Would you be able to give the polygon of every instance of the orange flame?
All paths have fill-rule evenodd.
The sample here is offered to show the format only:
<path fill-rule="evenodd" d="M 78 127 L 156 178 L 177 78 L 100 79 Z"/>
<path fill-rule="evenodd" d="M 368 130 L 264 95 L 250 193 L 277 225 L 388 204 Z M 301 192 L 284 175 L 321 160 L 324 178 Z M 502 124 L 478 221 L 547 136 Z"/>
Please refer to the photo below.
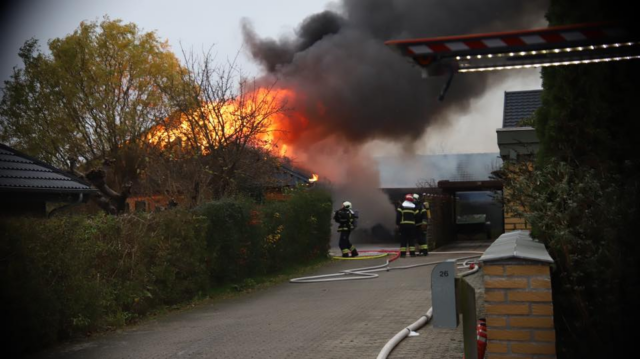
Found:
<path fill-rule="evenodd" d="M 313 183 L 318 181 L 319 177 L 317 174 L 312 174 L 312 178 L 309 179 L 309 182 Z"/>
<path fill-rule="evenodd" d="M 295 98 L 295 93 L 287 89 L 267 89 L 261 88 L 245 96 L 244 101 L 237 99 L 220 106 L 214 103 L 204 104 L 200 109 L 188 114 L 181 114 L 179 118 L 172 120 L 167 120 L 167 125 L 156 125 L 147 136 L 148 141 L 163 148 L 177 141 L 187 143 L 191 140 L 196 142 L 201 148 L 204 153 L 208 153 L 211 147 L 230 136 L 247 136 L 252 131 L 251 124 L 242 121 L 249 116 L 262 120 L 262 129 L 254 134 L 254 145 L 262 147 L 280 156 L 291 155 L 292 151 L 291 146 L 286 143 L 291 130 L 290 121 L 295 120 L 305 128 L 308 123 L 306 119 L 298 115 L 292 117 L 288 112 L 275 110 L 285 106 L 288 100 Z"/>

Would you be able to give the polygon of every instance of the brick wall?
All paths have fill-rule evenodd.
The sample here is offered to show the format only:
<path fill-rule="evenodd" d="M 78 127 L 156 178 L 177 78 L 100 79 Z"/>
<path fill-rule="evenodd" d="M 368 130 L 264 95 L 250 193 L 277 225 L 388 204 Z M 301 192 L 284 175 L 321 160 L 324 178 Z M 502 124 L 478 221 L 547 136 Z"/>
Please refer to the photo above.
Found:
<path fill-rule="evenodd" d="M 504 218 L 504 228 L 505 232 L 510 232 L 520 230 L 531 230 L 531 225 L 523 218 L 516 215 L 512 213 L 506 212 Z"/>
<path fill-rule="evenodd" d="M 506 184 L 503 190 L 503 196 L 505 213 L 504 214 L 504 227 L 505 233 L 520 230 L 531 230 L 531 225 L 523 218 L 510 211 L 509 208 L 526 213 L 527 212 L 525 208 L 510 201 L 511 195 L 510 189 Z M 527 171 L 525 172 L 533 171 L 533 163 L 529 161 L 517 163 L 511 162 L 505 162 L 504 166 L 507 171 L 515 171 L 512 173 L 517 173 L 521 171 Z M 511 174 L 511 176 L 517 176 L 516 174 Z M 524 168 L 520 166 L 524 164 Z"/>
<path fill-rule="evenodd" d="M 484 264 L 485 303 L 488 341 L 487 354 L 487 359 L 526 358 L 555 358 L 555 333 L 553 321 L 553 308 L 549 264 L 526 260 L 511 259 L 503 261 L 497 261 Z"/>

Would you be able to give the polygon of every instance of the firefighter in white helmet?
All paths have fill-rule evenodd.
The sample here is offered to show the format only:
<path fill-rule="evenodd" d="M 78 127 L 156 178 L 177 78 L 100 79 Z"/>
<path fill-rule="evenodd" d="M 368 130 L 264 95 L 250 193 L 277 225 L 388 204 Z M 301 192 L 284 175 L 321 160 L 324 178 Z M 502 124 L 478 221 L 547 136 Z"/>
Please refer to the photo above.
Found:
<path fill-rule="evenodd" d="M 422 198 L 417 194 L 413 194 L 414 202 L 415 203 L 420 215 L 420 221 L 416 223 L 416 236 L 420 255 L 428 255 L 427 231 L 428 227 L 428 223 L 431 217 L 430 205 L 426 197 L 426 193 L 423 193 Z"/>
<path fill-rule="evenodd" d="M 339 246 L 342 252 L 342 257 L 349 257 L 349 253 L 353 257 L 357 257 L 359 254 L 355 247 L 350 243 L 349 238 L 351 231 L 355 228 L 357 217 L 356 213 L 352 209 L 352 205 L 349 201 L 345 201 L 340 209 L 335 212 L 334 216 L 334 220 L 339 224 L 338 231 L 340 233 Z"/>
<path fill-rule="evenodd" d="M 406 257 L 407 245 L 408 247 L 411 258 L 415 256 L 415 241 L 416 223 L 420 221 L 420 213 L 414 203 L 414 197 L 410 194 L 405 195 L 405 201 L 397 208 L 396 219 L 396 223 L 400 236 L 400 255 L 402 258 Z"/>

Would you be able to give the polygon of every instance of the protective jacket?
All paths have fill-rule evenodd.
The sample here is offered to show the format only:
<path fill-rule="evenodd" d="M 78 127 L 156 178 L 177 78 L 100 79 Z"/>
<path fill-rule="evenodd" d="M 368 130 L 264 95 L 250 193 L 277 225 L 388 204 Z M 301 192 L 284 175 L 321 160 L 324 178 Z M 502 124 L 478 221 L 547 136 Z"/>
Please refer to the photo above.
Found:
<path fill-rule="evenodd" d="M 417 239 L 418 244 L 421 255 L 428 255 L 427 230 L 428 221 L 431 217 L 429 202 L 418 202 L 417 206 L 419 210 L 420 221 L 416 221 L 416 231 L 415 235 Z"/>
<path fill-rule="evenodd" d="M 416 206 L 419 212 L 420 221 L 416 221 L 416 226 L 422 226 L 425 230 L 428 223 L 428 221 L 431 217 L 431 214 L 429 202 L 425 201 L 426 202 L 418 202 L 417 201 Z"/>
<path fill-rule="evenodd" d="M 416 208 L 415 204 L 409 201 L 404 201 L 401 206 L 397 210 L 396 221 L 396 225 L 401 226 L 414 226 L 422 221 L 420 216 L 420 212 L 418 208 Z"/>
<path fill-rule="evenodd" d="M 351 231 L 354 227 L 353 223 L 355 219 L 354 212 L 349 209 L 345 208 L 341 208 L 335 212 L 334 216 L 334 220 L 339 224 L 338 232 L 347 231 Z"/>
<path fill-rule="evenodd" d="M 411 256 L 415 256 L 415 248 L 414 244 L 415 240 L 416 223 L 419 223 L 421 220 L 419 211 L 415 204 L 409 201 L 405 201 L 397 210 L 396 221 L 399 230 L 400 244 L 400 257 L 406 257 L 407 245 Z"/>

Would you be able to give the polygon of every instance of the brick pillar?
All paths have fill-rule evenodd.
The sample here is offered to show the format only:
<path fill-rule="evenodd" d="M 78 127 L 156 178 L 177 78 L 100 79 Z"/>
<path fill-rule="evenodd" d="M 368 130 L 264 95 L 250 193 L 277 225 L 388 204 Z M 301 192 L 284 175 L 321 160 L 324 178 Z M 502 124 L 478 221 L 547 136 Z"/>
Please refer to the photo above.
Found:
<path fill-rule="evenodd" d="M 520 217 L 513 213 L 505 212 L 504 223 L 504 228 L 505 232 L 509 232 L 521 230 L 530 230 L 531 226 L 524 218 Z"/>
<path fill-rule="evenodd" d="M 505 259 L 487 261 L 483 262 L 485 293 L 485 303 L 488 341 L 487 354 L 487 359 L 526 358 L 556 358 L 555 341 L 555 333 L 553 321 L 553 309 L 549 263 L 526 259 L 507 258 Z"/>

